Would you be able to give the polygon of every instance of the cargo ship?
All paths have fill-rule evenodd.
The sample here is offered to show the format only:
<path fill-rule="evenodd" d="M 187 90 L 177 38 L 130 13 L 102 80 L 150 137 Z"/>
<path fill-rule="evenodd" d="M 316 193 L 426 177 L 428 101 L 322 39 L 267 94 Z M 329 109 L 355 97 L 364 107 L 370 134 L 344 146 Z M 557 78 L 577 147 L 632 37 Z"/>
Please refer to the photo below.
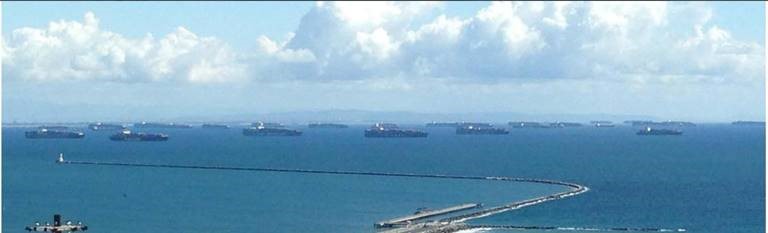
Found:
<path fill-rule="evenodd" d="M 459 135 L 501 135 L 508 134 L 510 133 L 506 129 L 483 126 L 478 126 L 470 125 L 468 126 L 460 127 L 456 128 L 456 134 Z"/>
<path fill-rule="evenodd" d="M 117 141 L 167 141 L 169 137 L 167 135 L 159 133 L 134 133 L 129 130 L 124 130 L 120 132 L 111 136 L 110 135 L 110 140 Z"/>
<path fill-rule="evenodd" d="M 448 128 L 459 127 L 459 123 L 457 122 L 432 122 L 426 124 L 426 127 L 446 127 Z"/>
<path fill-rule="evenodd" d="M 678 130 L 666 129 L 654 129 L 650 127 L 646 127 L 645 129 L 641 130 L 636 133 L 638 135 L 682 135 L 682 131 Z"/>
<path fill-rule="evenodd" d="M 550 128 L 550 126 L 548 125 L 537 122 L 509 122 L 508 124 L 514 128 Z"/>
<path fill-rule="evenodd" d="M 83 132 L 66 130 L 63 130 L 59 128 L 55 128 L 51 129 L 43 127 L 41 127 L 36 130 L 30 131 L 25 131 L 25 137 L 32 139 L 54 139 L 58 138 L 65 139 L 79 139 L 85 136 Z"/>
<path fill-rule="evenodd" d="M 749 126 L 765 126 L 765 122 L 761 121 L 736 121 L 731 123 L 733 124 L 731 125 Z"/>
<path fill-rule="evenodd" d="M 142 122 L 140 123 L 136 123 L 135 122 L 134 127 L 139 128 L 192 128 L 191 125 L 184 124 L 168 123 L 160 123 L 146 122 Z"/>
<path fill-rule="evenodd" d="M 422 131 L 409 129 L 400 129 L 397 125 L 393 124 L 385 123 L 377 123 L 372 126 L 368 129 L 365 130 L 364 136 L 367 137 L 378 137 L 376 138 L 383 137 L 427 137 L 427 133 Z"/>
<path fill-rule="evenodd" d="M 89 128 L 94 131 L 105 130 L 122 130 L 126 128 L 125 126 L 117 124 L 112 124 L 97 122 L 99 123 L 93 123 L 88 125 L 88 129 Z"/>
<path fill-rule="evenodd" d="M 630 124 L 633 126 L 638 126 L 647 127 L 651 126 L 670 127 L 690 127 L 695 126 L 697 125 L 691 122 L 679 121 L 665 121 L 657 122 L 651 121 L 633 120 L 629 120 L 631 121 L 626 121 L 623 123 Z"/>
<path fill-rule="evenodd" d="M 615 127 L 615 125 L 610 121 L 591 121 L 590 123 L 594 126 L 599 128 L 608 127 Z"/>
<path fill-rule="evenodd" d="M 348 128 L 348 125 L 343 124 L 331 123 L 312 123 L 308 124 L 309 129 L 310 128 Z"/>
<path fill-rule="evenodd" d="M 218 124 L 202 124 L 201 128 L 214 129 L 229 129 L 230 127 L 228 125 Z"/>
<path fill-rule="evenodd" d="M 584 126 L 580 123 L 568 122 L 553 122 L 555 123 L 550 123 L 550 127 L 555 128 L 560 128 L 575 127 L 579 127 Z"/>
<path fill-rule="evenodd" d="M 301 136 L 303 132 L 296 130 L 288 129 L 280 127 L 269 127 L 262 124 L 261 126 L 251 127 L 243 129 L 243 135 L 248 136 Z"/>
<path fill-rule="evenodd" d="M 251 123 L 251 127 L 257 127 L 274 128 L 284 128 L 285 126 L 279 123 L 267 122 L 257 121 L 259 122 Z"/>

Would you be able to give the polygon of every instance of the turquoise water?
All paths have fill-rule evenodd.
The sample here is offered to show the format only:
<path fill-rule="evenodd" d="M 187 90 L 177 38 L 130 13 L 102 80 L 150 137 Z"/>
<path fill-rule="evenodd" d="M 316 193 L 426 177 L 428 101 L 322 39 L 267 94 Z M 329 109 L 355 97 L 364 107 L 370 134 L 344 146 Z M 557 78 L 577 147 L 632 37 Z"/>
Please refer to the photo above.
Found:
<path fill-rule="evenodd" d="M 238 171 L 220 171 L 68 165 L 52 163 L 61 151 L 71 160 L 78 160 L 340 170 L 466 175 L 490 175 L 558 179 L 586 185 L 592 190 L 581 195 L 471 221 L 475 223 L 591 227 L 650 227 L 685 228 L 692 232 L 764 232 L 765 138 L 763 127 L 736 127 L 728 125 L 701 125 L 687 130 L 681 137 L 635 137 L 633 128 L 512 129 L 507 136 L 458 136 L 451 129 L 429 128 L 430 137 L 418 139 L 372 139 L 362 137 L 363 127 L 343 129 L 303 129 L 303 137 L 243 137 L 239 129 L 176 129 L 160 130 L 172 136 L 168 142 L 113 142 L 106 139 L 110 133 L 88 131 L 85 140 L 30 140 L 23 137 L 23 128 L 3 128 L 3 232 L 17 232 L 36 220 L 48 220 L 53 213 L 83 220 L 96 232 L 373 232 L 373 222 L 409 214 L 419 207 L 437 208 L 468 202 L 481 202 L 489 206 L 562 191 L 562 187 L 538 184 L 461 180 L 297 174 Z"/>

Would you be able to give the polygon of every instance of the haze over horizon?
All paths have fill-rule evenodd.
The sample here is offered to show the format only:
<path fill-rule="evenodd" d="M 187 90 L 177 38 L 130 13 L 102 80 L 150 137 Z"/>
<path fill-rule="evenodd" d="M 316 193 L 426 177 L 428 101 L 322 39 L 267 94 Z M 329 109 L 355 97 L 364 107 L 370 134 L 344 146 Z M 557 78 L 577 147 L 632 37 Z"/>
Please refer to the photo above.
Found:
<path fill-rule="evenodd" d="M 662 120 L 679 120 L 699 122 L 764 121 L 765 113 L 764 2 L 726 3 L 635 2 L 631 3 L 567 2 L 316 2 L 221 2 L 168 2 L 3 2 L 1 48 L 3 91 L 3 122 L 22 121 L 50 122 L 137 119 L 224 118 L 228 116 L 312 112 L 343 109 L 385 113 L 442 114 L 514 113 L 532 116 L 647 116 Z"/>

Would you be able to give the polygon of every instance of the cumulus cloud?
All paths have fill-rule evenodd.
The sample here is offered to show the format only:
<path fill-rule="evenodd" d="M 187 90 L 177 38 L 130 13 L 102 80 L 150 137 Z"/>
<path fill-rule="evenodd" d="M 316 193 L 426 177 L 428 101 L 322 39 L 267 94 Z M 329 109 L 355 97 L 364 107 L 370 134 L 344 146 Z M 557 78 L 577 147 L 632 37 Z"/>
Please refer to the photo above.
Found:
<path fill-rule="evenodd" d="M 475 82 L 514 80 L 590 79 L 608 79 L 653 81 L 687 80 L 720 82 L 761 80 L 764 75 L 762 45 L 734 38 L 728 30 L 710 22 L 712 11 L 703 7 L 671 6 L 664 2 L 609 3 L 595 2 L 494 2 L 467 18 L 440 15 L 434 18 L 424 18 L 439 10 L 436 3 L 394 2 L 319 2 L 304 15 L 297 28 L 287 39 L 279 40 L 262 36 L 254 39 L 257 49 L 248 51 L 233 49 L 225 42 L 213 37 L 202 37 L 182 27 L 158 39 L 151 35 L 140 38 L 128 38 L 100 27 L 98 18 L 91 13 L 86 13 L 82 21 L 52 21 L 47 28 L 22 28 L 13 30 L 9 38 L 3 38 L 0 52 L 6 77 L 27 80 L 96 80 L 138 82 L 180 81 L 198 83 L 262 80 L 301 80 L 324 81 L 355 80 L 390 80 L 436 79 Z M 697 18 L 688 25 L 670 26 L 682 18 Z M 687 30 L 681 33 L 670 33 L 681 28 Z"/>
<path fill-rule="evenodd" d="M 4 43 L 3 62 L 5 77 L 29 80 L 45 81 L 52 80 L 98 80 L 134 82 L 139 81 L 165 81 L 182 80 L 194 82 L 207 82 L 226 81 L 244 78 L 245 67 L 238 62 L 238 55 L 224 42 L 212 37 L 201 37 L 180 26 L 174 31 L 159 39 L 155 39 L 151 34 L 139 39 L 126 38 L 117 33 L 101 29 L 99 25 L 99 21 L 93 13 L 87 12 L 82 22 L 62 20 L 50 23 L 47 28 L 22 28 L 13 30 L 7 43 Z"/>

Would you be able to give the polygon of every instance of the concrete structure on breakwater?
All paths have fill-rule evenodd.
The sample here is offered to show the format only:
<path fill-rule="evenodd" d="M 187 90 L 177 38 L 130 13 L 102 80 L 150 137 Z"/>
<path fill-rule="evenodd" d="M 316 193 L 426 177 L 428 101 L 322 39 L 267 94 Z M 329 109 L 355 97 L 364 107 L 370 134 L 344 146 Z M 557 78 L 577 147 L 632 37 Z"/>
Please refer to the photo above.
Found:
<path fill-rule="evenodd" d="M 436 210 L 426 211 L 421 211 L 409 216 L 400 217 L 393 219 L 374 224 L 375 229 L 390 228 L 394 228 L 406 226 L 410 225 L 414 221 L 428 218 L 452 213 L 475 208 L 482 206 L 481 204 L 473 203 L 465 204 Z"/>
<path fill-rule="evenodd" d="M 87 165 L 112 166 L 142 167 L 187 169 L 224 170 L 245 171 L 278 172 L 324 174 L 378 176 L 447 179 L 482 180 L 491 181 L 536 183 L 556 185 L 568 187 L 569 190 L 551 195 L 515 202 L 500 206 L 483 209 L 426 223 L 414 223 L 410 221 L 478 207 L 471 204 L 448 208 L 425 216 L 418 215 L 395 219 L 383 223 L 380 228 L 390 228 L 378 231 L 391 233 L 400 232 L 426 233 L 433 232 L 452 232 L 472 227 L 462 223 L 467 220 L 491 215 L 536 204 L 580 194 L 589 190 L 586 186 L 562 181 L 542 179 L 492 176 L 472 176 L 429 174 L 352 171 L 337 171 L 302 169 L 265 168 L 243 167 L 211 166 L 184 165 L 162 164 L 130 163 L 83 161 L 75 161 L 65 160 L 62 155 L 55 161 L 60 164 Z M 385 224 L 389 222 L 394 224 Z"/>

